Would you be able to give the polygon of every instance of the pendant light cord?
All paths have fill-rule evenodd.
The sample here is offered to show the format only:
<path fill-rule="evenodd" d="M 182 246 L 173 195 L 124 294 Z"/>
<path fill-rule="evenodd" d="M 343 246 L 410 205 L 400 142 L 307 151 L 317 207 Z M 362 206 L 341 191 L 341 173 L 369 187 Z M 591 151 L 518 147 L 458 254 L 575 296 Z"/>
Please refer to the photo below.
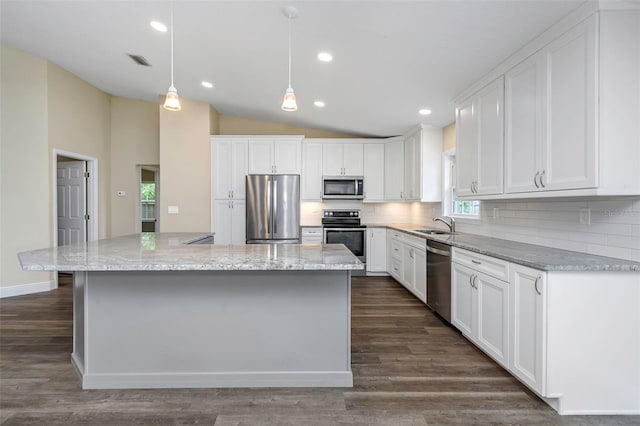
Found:
<path fill-rule="evenodd" d="M 288 18 L 289 40 L 289 53 L 288 51 L 289 59 L 289 66 L 288 83 L 289 89 L 291 86 L 291 53 L 292 49 L 291 32 L 291 16 L 290 14 Z"/>
<path fill-rule="evenodd" d="M 173 17 L 173 4 L 171 4 L 171 11 L 170 20 L 171 30 L 170 34 L 171 46 L 171 86 L 174 86 L 174 38 Z"/>

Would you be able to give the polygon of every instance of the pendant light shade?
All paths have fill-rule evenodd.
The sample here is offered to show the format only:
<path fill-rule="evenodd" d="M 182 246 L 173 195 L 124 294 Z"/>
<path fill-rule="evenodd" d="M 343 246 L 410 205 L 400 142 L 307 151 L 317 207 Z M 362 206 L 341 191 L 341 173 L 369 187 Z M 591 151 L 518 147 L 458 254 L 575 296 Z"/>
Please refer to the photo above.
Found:
<path fill-rule="evenodd" d="M 294 91 L 291 85 L 291 69 L 292 47 L 291 24 L 291 20 L 296 18 L 299 14 L 296 8 L 292 7 L 287 7 L 282 11 L 288 19 L 289 35 L 289 53 L 288 58 L 289 60 L 288 87 L 285 93 L 281 109 L 288 112 L 292 112 L 297 110 L 297 105 Z"/>
<path fill-rule="evenodd" d="M 167 92 L 163 106 L 166 110 L 173 111 L 181 111 L 181 106 L 178 94 L 176 89 L 174 85 L 174 50 L 173 33 L 174 29 L 173 18 L 173 6 L 171 9 L 170 35 L 171 45 L 171 84 Z"/>

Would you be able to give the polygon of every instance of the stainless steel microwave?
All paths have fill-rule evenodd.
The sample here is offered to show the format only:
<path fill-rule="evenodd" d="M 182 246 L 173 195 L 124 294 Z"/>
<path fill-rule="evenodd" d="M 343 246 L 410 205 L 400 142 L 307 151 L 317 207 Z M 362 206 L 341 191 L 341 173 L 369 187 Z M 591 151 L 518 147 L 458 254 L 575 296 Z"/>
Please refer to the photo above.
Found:
<path fill-rule="evenodd" d="M 322 198 L 329 200 L 343 199 L 356 200 L 364 199 L 364 180 L 362 176 L 323 176 L 322 189 Z"/>

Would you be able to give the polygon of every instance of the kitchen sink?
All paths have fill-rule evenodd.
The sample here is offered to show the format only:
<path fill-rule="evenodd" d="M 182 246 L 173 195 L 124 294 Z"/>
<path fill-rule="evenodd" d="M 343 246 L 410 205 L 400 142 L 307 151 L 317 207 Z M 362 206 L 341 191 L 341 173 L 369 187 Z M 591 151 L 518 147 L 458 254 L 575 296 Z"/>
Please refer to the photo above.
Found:
<path fill-rule="evenodd" d="M 449 235 L 453 234 L 452 232 L 440 230 L 430 229 L 417 229 L 412 231 L 417 232 L 418 232 L 429 235 Z"/>

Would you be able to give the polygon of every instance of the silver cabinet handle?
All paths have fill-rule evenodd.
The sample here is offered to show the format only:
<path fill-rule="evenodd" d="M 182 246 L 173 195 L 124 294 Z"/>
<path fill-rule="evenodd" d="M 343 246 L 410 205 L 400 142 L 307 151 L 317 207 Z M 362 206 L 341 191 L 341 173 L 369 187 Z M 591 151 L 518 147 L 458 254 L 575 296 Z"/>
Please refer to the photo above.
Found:
<path fill-rule="evenodd" d="M 411 259 L 412 258 L 413 260 L 414 256 L 413 249 L 410 249 L 409 255 Z"/>
<path fill-rule="evenodd" d="M 541 278 L 541 275 L 538 275 L 535 280 L 534 286 L 535 290 L 538 295 L 541 295 L 541 293 L 539 289 L 538 288 L 538 283 Z"/>
<path fill-rule="evenodd" d="M 537 179 L 540 173 L 541 172 L 537 171 L 534 177 L 534 183 L 536 187 L 536 188 L 540 188 L 539 184 L 537 183 Z"/>
<path fill-rule="evenodd" d="M 229 189 L 228 194 L 228 198 L 231 198 L 231 192 Z"/>
<path fill-rule="evenodd" d="M 473 275 L 473 279 L 472 281 L 474 285 L 473 286 L 476 290 L 478 289 L 476 280 L 477 278 L 477 274 L 475 274 Z"/>
<path fill-rule="evenodd" d="M 234 190 L 231 190 L 231 198 L 234 198 Z"/>
<path fill-rule="evenodd" d="M 480 265 L 481 263 L 481 262 L 474 259 L 472 259 L 472 263 Z"/>
<path fill-rule="evenodd" d="M 229 201 L 228 204 L 228 208 L 231 209 L 231 201 Z"/>
<path fill-rule="evenodd" d="M 403 193 L 401 190 L 400 196 L 401 200 L 403 197 Z"/>
<path fill-rule="evenodd" d="M 543 177 L 545 174 L 545 170 L 542 170 L 541 174 L 540 172 L 540 178 L 539 176 L 540 185 L 543 187 L 541 188 L 546 188 L 545 184 L 543 182 Z"/>
<path fill-rule="evenodd" d="M 469 282 L 471 287 L 473 288 L 473 281 L 472 283 L 473 274 L 469 276 Z"/>

